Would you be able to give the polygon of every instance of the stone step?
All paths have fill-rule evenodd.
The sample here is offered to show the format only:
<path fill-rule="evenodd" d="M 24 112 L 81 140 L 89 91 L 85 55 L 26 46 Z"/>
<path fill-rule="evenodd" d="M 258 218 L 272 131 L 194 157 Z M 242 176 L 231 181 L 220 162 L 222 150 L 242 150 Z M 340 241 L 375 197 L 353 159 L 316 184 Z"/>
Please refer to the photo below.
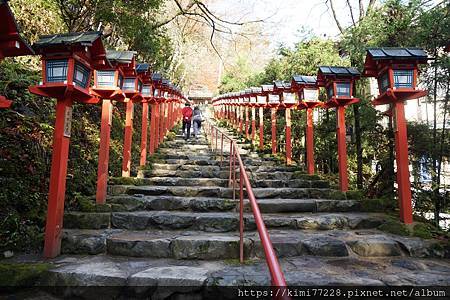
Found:
<path fill-rule="evenodd" d="M 232 188 L 218 187 L 212 187 L 204 186 L 200 187 L 188 186 L 142 186 L 120 185 L 113 185 L 108 187 L 109 193 L 111 195 L 127 194 L 132 195 L 170 195 L 183 197 L 209 197 L 230 198 L 233 196 L 233 192 Z M 306 199 L 346 199 L 346 195 L 336 190 L 325 188 L 253 188 L 254 194 L 257 199 L 264 198 Z"/>
<path fill-rule="evenodd" d="M 132 212 L 92 213 L 70 212 L 64 213 L 64 228 L 71 229 L 97 229 L 110 228 L 134 230 L 159 229 L 168 229 L 172 230 L 181 229 L 199 230 L 209 232 L 226 232 L 238 229 L 238 222 L 239 216 L 237 212 L 199 212 L 177 211 L 136 211 Z M 264 214 L 263 218 L 265 223 L 268 228 L 281 228 L 304 229 L 322 230 L 341 229 L 359 229 L 376 228 L 385 222 L 386 215 L 374 213 L 366 213 L 347 212 L 343 213 L 276 213 Z M 246 230 L 252 230 L 256 229 L 252 213 L 245 213 L 244 218 Z"/>
<path fill-rule="evenodd" d="M 138 298 L 157 299 L 237 299 L 237 290 L 216 288 L 222 286 L 245 286 L 266 287 L 270 293 L 271 280 L 265 260 L 247 260 L 245 264 L 240 264 L 234 260 L 221 261 L 215 260 L 186 260 L 116 257 L 105 255 L 86 256 L 74 255 L 67 255 L 54 259 L 35 258 L 32 262 L 50 264 L 50 269 L 38 284 L 42 286 L 43 292 L 48 293 L 48 286 L 61 286 L 57 290 L 59 295 L 64 294 L 68 298 L 99 299 L 109 298 L 114 299 Z M 445 260 L 424 259 L 408 257 L 388 257 L 368 258 L 355 256 L 341 257 L 299 256 L 279 259 L 288 286 L 362 286 L 450 286 L 450 263 Z M 42 299 L 54 299 L 53 295 L 46 294 Z M 97 286 L 98 288 L 84 288 L 88 286 Z"/>
<path fill-rule="evenodd" d="M 199 231 L 164 231 L 158 230 L 136 231 L 110 230 L 67 230 L 63 232 L 62 248 L 63 254 L 95 254 L 106 253 L 112 255 L 135 257 L 187 259 L 192 260 L 214 260 L 235 259 L 239 258 L 239 233 L 211 233 Z M 403 256 L 443 258 L 445 253 L 437 248 L 438 240 L 421 240 L 416 238 L 395 236 L 376 230 L 349 230 L 311 231 L 277 230 L 269 230 L 269 235 L 278 257 L 294 257 L 306 255 L 330 257 L 345 257 L 349 256 L 364 257 L 378 257 Z M 246 258 L 264 259 L 264 252 L 260 240 L 259 235 L 256 231 L 244 232 L 244 253 Z"/>
<path fill-rule="evenodd" d="M 199 186 L 203 187 L 207 186 L 216 187 L 228 187 L 228 179 L 212 178 L 198 178 L 168 177 L 152 177 L 150 178 L 142 178 L 143 182 L 147 185 L 162 186 Z"/>
<path fill-rule="evenodd" d="M 109 196 L 106 202 L 114 206 L 113 211 L 163 210 L 173 211 L 174 210 L 182 211 L 186 210 L 202 212 L 215 211 L 238 211 L 239 205 L 239 199 L 234 200 L 223 198 L 193 197 L 157 196 L 140 196 L 142 197 L 123 195 L 117 196 Z M 300 212 L 342 212 L 359 211 L 361 207 L 360 202 L 356 200 L 308 199 L 257 199 L 261 213 L 280 213 L 289 212 L 293 213 Z M 248 200 L 244 200 L 244 207 L 245 211 L 250 212 L 250 206 Z"/>
<path fill-rule="evenodd" d="M 262 213 L 281 213 L 288 212 L 292 213 L 301 212 L 342 212 L 359 211 L 361 208 L 360 202 L 355 200 L 333 200 L 303 199 L 258 199 L 257 201 L 259 208 Z M 246 199 L 245 210 L 250 212 L 251 210 L 249 202 Z"/>
<path fill-rule="evenodd" d="M 192 169 L 185 166 L 184 170 L 176 169 L 170 170 L 163 168 L 155 168 L 149 171 L 144 171 L 143 173 L 145 177 L 154 177 L 152 176 L 161 177 L 169 177 L 192 178 L 214 178 L 227 179 L 229 176 L 229 171 L 225 171 L 218 168 L 192 166 Z"/>
<path fill-rule="evenodd" d="M 209 212 L 220 211 L 230 211 L 235 210 L 238 202 L 228 199 L 204 197 L 186 197 L 164 196 L 151 196 L 139 197 L 124 195 L 120 195 L 118 196 L 109 196 L 107 199 L 107 203 L 116 204 L 124 208 L 122 211 L 153 210 L 188 210 L 202 212 L 211 211 Z"/>

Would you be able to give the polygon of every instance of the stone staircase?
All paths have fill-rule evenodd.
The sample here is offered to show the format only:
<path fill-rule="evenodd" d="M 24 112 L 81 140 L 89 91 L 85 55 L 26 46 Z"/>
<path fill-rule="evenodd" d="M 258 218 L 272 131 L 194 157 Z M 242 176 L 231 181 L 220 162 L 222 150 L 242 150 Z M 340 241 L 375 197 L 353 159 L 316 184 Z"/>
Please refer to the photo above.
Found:
<path fill-rule="evenodd" d="M 106 205 L 93 212 L 65 212 L 62 248 L 63 255 L 53 260 L 55 267 L 50 272 L 46 285 L 95 285 L 122 286 L 118 293 L 126 292 L 136 296 L 166 297 L 168 293 L 154 286 L 185 286 L 171 292 L 201 295 L 204 286 L 255 285 L 270 285 L 270 278 L 263 252 L 249 204 L 245 199 L 245 230 L 244 247 L 247 264 L 239 265 L 238 200 L 233 200 L 233 189 L 228 186 L 229 165 L 227 152 L 222 164 L 218 155 L 210 150 L 205 137 L 185 142 L 180 135 L 174 140 L 165 142 L 152 169 L 142 171 L 143 178 L 135 181 L 136 185 L 111 185 Z M 242 156 L 264 219 L 287 281 L 291 285 L 368 285 L 427 284 L 450 285 L 450 263 L 443 258 L 447 253 L 436 245 L 436 241 L 388 234 L 378 229 L 389 219 L 384 213 L 361 212 L 361 202 L 357 199 L 347 199 L 348 195 L 331 188 L 328 182 L 317 176 L 309 176 L 292 167 L 282 166 L 273 159 L 264 159 L 249 151 L 242 150 Z"/>

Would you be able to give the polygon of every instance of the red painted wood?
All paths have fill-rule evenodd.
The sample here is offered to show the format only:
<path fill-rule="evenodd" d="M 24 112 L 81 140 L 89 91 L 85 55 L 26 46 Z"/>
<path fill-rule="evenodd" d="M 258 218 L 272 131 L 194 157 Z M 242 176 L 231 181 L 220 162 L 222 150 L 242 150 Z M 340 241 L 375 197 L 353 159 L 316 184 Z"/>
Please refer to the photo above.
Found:
<path fill-rule="evenodd" d="M 277 153 L 277 149 L 276 132 L 276 117 L 277 109 L 275 108 L 271 108 L 271 136 L 272 150 L 272 154 L 276 154 Z"/>
<path fill-rule="evenodd" d="M 243 109 L 245 109 L 245 135 L 246 139 L 249 139 L 249 109 L 247 106 Z"/>
<path fill-rule="evenodd" d="M 50 178 L 49 196 L 45 232 L 44 257 L 49 258 L 53 258 L 60 254 L 62 229 L 63 225 L 63 220 L 65 196 L 67 169 L 70 138 L 64 135 L 65 128 L 66 110 L 70 110 L 73 102 L 71 98 L 66 99 L 57 101 L 56 110 L 56 117 L 54 134 L 53 139 L 53 143 L 52 160 Z M 71 122 L 71 116 L 67 121 Z"/>
<path fill-rule="evenodd" d="M 407 131 L 404 108 L 404 102 L 396 102 L 394 108 L 394 120 L 396 125 L 394 129 L 395 133 L 396 164 L 397 166 L 397 180 L 399 197 L 400 219 L 405 223 L 410 225 L 413 221 L 412 211 L 410 177 L 409 170 L 408 145 L 407 136 Z"/>
<path fill-rule="evenodd" d="M 260 150 L 263 150 L 264 148 L 264 122 L 263 118 L 264 114 L 264 109 L 265 108 L 261 107 L 259 109 L 259 146 Z"/>
<path fill-rule="evenodd" d="M 156 104 L 151 104 L 151 111 L 150 130 L 150 135 L 149 140 L 150 138 L 149 147 L 149 154 L 152 155 L 155 153 L 155 135 L 156 117 Z"/>
<path fill-rule="evenodd" d="M 112 119 L 111 110 L 112 105 L 110 99 L 102 99 L 102 112 L 100 134 L 100 143 L 98 163 L 97 182 L 96 200 L 97 204 L 104 204 L 106 200 L 107 192 L 108 171 L 109 163 L 110 130 L 111 126 L 110 121 Z"/>
<path fill-rule="evenodd" d="M 253 107 L 251 109 L 251 114 L 252 118 L 251 123 L 251 139 L 253 145 L 255 139 L 256 133 L 256 109 L 257 108 Z"/>
<path fill-rule="evenodd" d="M 148 102 L 143 102 L 142 104 L 142 108 L 141 137 L 140 158 L 140 166 L 145 166 L 146 162 L 147 152 L 147 140 L 148 120 Z"/>
<path fill-rule="evenodd" d="M 292 164 L 292 148 L 291 129 L 291 113 L 290 108 L 285 108 L 285 115 L 286 123 L 285 134 L 286 160 L 286 164 L 288 165 Z"/>
<path fill-rule="evenodd" d="M 131 172 L 131 148 L 132 144 L 133 124 L 133 111 L 134 105 L 130 98 L 126 103 L 126 117 L 124 135 L 123 159 L 122 168 L 122 177 L 129 177 Z"/>
<path fill-rule="evenodd" d="M 337 114 L 337 140 L 338 150 L 339 172 L 339 182 L 340 190 L 344 192 L 348 190 L 348 177 L 347 168 L 348 170 L 347 161 L 346 135 L 345 118 L 345 106 L 339 106 L 336 108 Z"/>
<path fill-rule="evenodd" d="M 307 166 L 307 170 L 308 174 L 313 175 L 314 173 L 314 147 L 313 126 L 313 109 L 311 108 L 307 108 L 306 113 L 307 111 L 307 116 L 306 137 L 306 144 Z"/>

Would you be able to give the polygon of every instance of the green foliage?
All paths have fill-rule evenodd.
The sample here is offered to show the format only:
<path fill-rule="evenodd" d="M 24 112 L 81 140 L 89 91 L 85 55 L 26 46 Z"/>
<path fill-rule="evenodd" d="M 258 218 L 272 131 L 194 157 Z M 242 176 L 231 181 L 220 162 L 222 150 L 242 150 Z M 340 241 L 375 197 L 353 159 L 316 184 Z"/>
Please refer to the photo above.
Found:
<path fill-rule="evenodd" d="M 378 227 L 379 230 L 389 233 L 402 236 L 409 236 L 410 234 L 409 230 L 404 224 L 399 221 L 395 219 L 388 219 L 386 222 Z"/>
<path fill-rule="evenodd" d="M 25 263 L 4 263 L 0 265 L 0 281 L 3 287 L 32 286 L 49 270 L 51 266 L 50 264 L 38 263 L 27 264 Z"/>
<path fill-rule="evenodd" d="M 430 224 L 418 223 L 413 228 L 413 235 L 424 239 L 429 239 L 433 238 L 433 234 L 432 233 L 433 228 Z"/>
<path fill-rule="evenodd" d="M 360 202 L 362 211 L 369 212 L 394 212 L 397 207 L 397 201 L 391 197 L 392 198 L 386 197 L 384 198 L 362 199 Z"/>

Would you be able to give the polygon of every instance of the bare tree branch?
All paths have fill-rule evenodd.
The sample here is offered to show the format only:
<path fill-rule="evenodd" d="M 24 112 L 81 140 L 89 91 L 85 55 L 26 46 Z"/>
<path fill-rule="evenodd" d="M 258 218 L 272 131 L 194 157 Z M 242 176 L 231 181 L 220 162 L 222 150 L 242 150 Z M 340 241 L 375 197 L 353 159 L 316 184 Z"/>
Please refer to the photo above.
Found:
<path fill-rule="evenodd" d="M 343 28 L 340 23 L 337 17 L 337 15 L 333 4 L 333 0 L 327 0 L 326 3 L 326 4 L 328 3 L 330 4 L 330 8 L 332 12 L 333 17 L 340 32 L 343 33 Z"/>
<path fill-rule="evenodd" d="M 365 16 L 364 9 L 363 0 L 359 0 L 359 20 L 363 20 L 361 19 Z"/>
<path fill-rule="evenodd" d="M 350 14 L 352 21 L 352 22 L 354 26 L 356 25 L 353 13 L 353 10 L 350 3 L 350 0 L 346 0 L 347 4 L 347 5 L 349 8 Z"/>

